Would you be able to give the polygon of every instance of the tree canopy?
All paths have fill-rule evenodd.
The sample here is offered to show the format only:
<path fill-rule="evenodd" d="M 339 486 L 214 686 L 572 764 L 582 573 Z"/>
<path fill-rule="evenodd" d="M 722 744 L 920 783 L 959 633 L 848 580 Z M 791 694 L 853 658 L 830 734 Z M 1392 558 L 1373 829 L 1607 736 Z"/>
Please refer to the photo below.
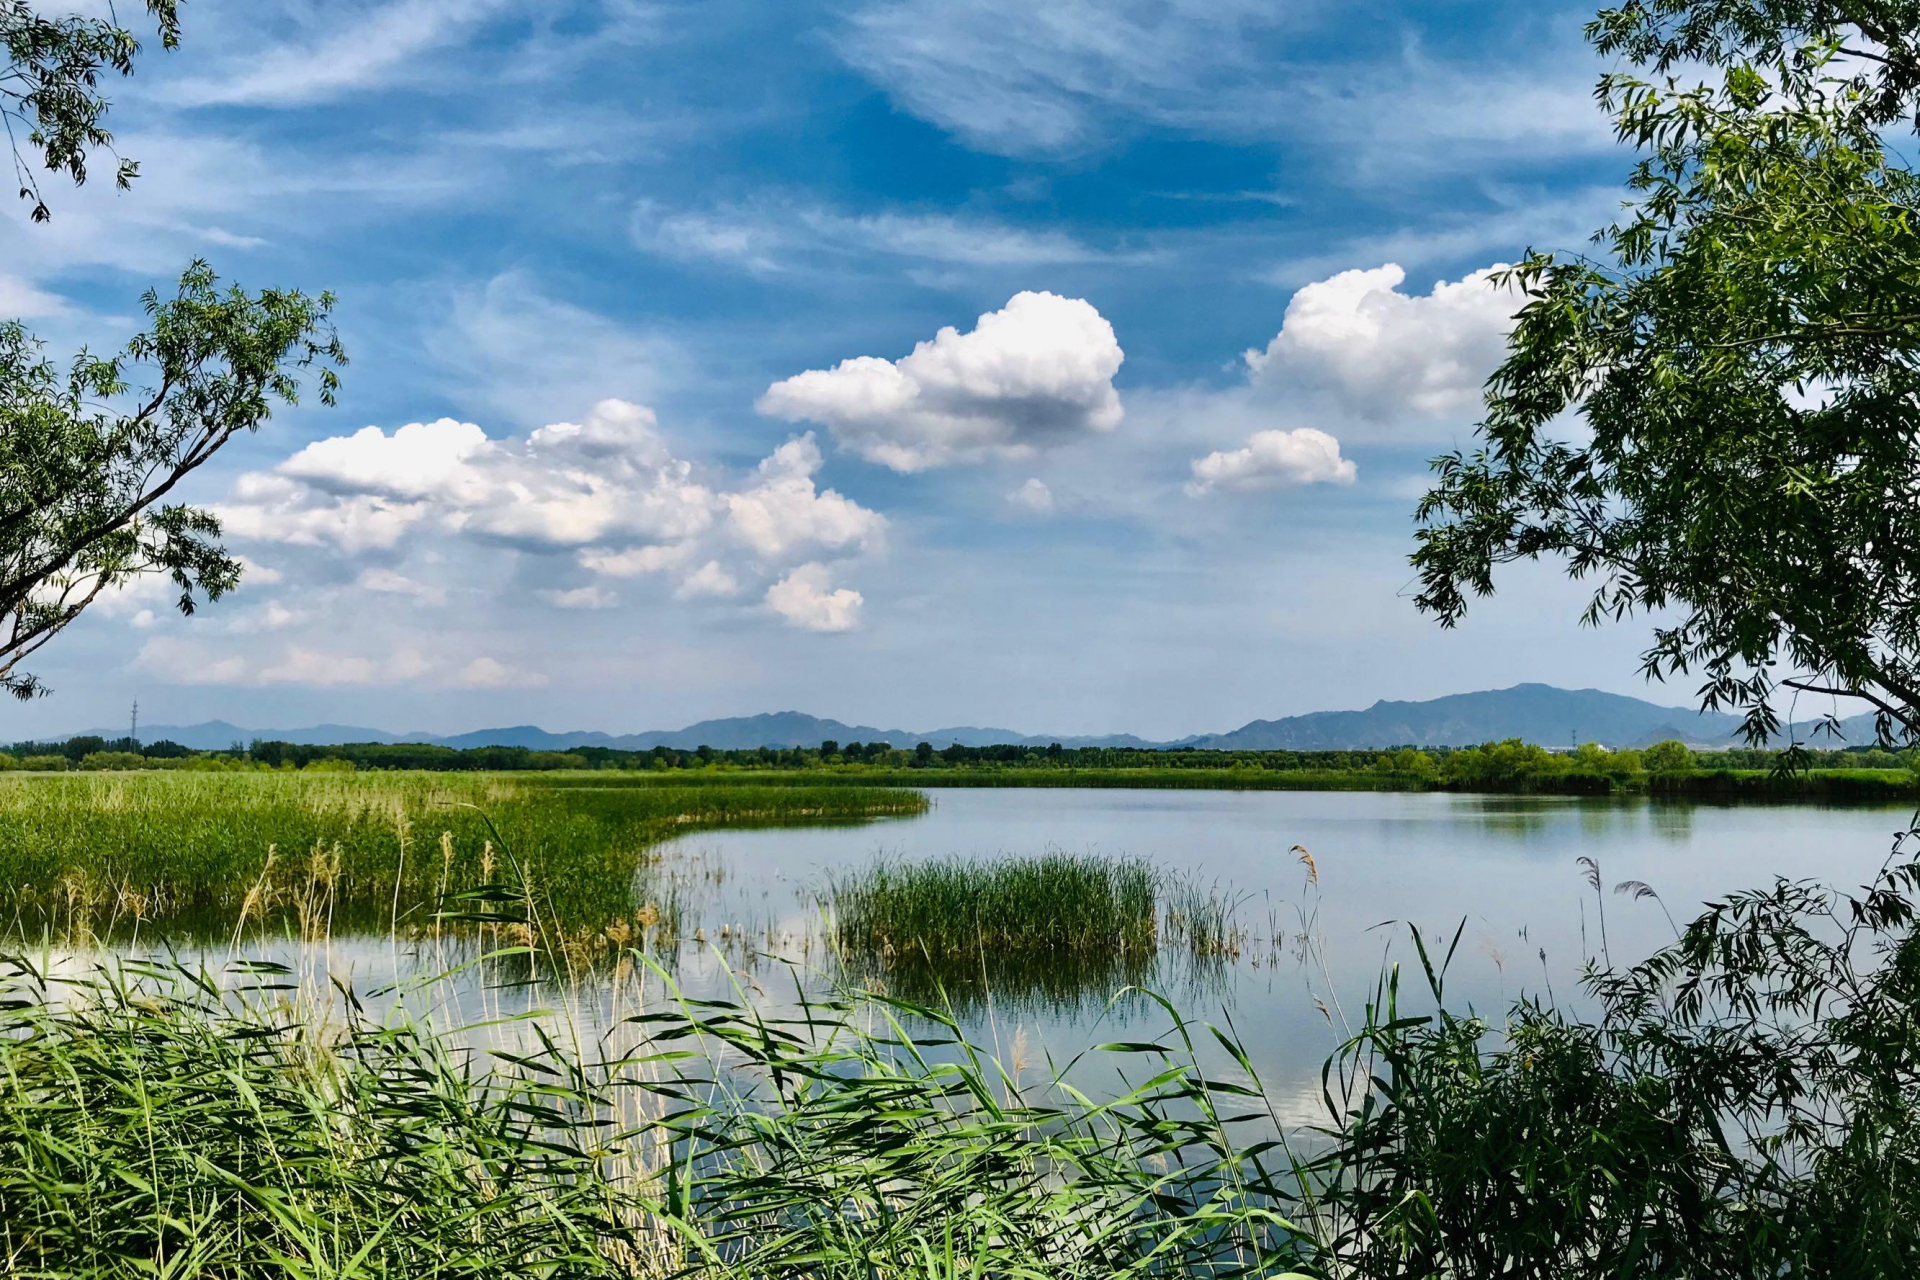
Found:
<path fill-rule="evenodd" d="M 1638 154 L 1622 219 L 1598 234 L 1592 258 L 1530 253 L 1501 279 L 1521 300 L 1505 361 L 1490 379 L 1477 448 L 1436 459 L 1437 481 L 1418 509 L 1419 606 L 1452 626 L 1510 561 L 1550 558 L 1595 584 L 1586 621 L 1651 614 L 1655 631 L 1643 665 L 1656 679 L 1695 674 L 1704 706 L 1743 708 L 1754 740 L 1778 730 L 1777 690 L 1857 695 L 1877 707 L 1882 732 L 1920 737 L 1920 232 L 1920 185 L 1882 137 L 1920 104 L 1920 4 L 1912 0 L 1638 0 L 1597 16 L 1588 39 L 1630 68 L 1602 77 L 1597 98 Z"/>
<path fill-rule="evenodd" d="M 51 216 L 35 175 L 36 166 L 69 177 L 77 184 L 87 180 L 89 156 L 96 150 L 112 150 L 112 135 L 103 122 L 110 105 L 100 81 L 106 71 L 129 76 L 141 47 L 133 32 L 121 24 L 110 8 L 108 18 L 69 14 L 50 16 L 37 12 L 27 0 L 0 0 L 0 46 L 6 50 L 6 68 L 0 72 L 0 123 L 5 126 L 21 198 L 30 202 L 34 221 L 45 221 Z M 173 49 L 179 41 L 178 0 L 145 0 L 145 8 L 156 24 L 163 48 Z M 117 156 L 115 184 L 126 189 L 138 172 L 137 161 Z"/>
<path fill-rule="evenodd" d="M 345 356 L 330 323 L 332 295 L 222 288 L 208 265 L 195 261 L 166 302 L 150 289 L 143 299 L 150 325 L 112 359 L 81 353 L 64 372 L 42 356 L 42 345 L 17 322 L 0 323 L 0 689 L 23 698 L 44 691 L 40 681 L 18 667 L 105 592 L 144 572 L 170 575 L 182 613 L 192 613 L 198 592 L 213 600 L 237 583 L 241 566 L 219 543 L 220 523 L 208 510 L 167 500 L 178 484 L 236 434 L 258 428 L 276 405 L 298 403 L 302 370 L 313 369 L 321 402 L 332 403 Z"/>

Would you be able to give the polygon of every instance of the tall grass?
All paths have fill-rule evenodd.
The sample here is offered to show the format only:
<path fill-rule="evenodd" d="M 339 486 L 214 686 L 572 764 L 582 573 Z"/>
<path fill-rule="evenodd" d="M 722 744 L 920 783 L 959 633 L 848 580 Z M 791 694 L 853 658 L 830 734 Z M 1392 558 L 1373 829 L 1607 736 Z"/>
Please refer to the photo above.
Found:
<path fill-rule="evenodd" d="M 864 995 L 772 1018 L 740 1003 L 701 1001 L 631 1018 L 626 1053 L 570 1049 L 563 1034 L 487 1060 L 428 1025 L 372 1019 L 353 1002 L 319 1028 L 272 998 L 285 973 L 257 967 L 250 993 L 186 971 L 99 975 L 55 1002 L 30 974 L 12 983 L 0 1030 L 0 1251 L 10 1275 L 41 1277 L 148 1274 L 176 1277 L 519 1276 L 928 1277 L 1270 1276 L 1301 1254 L 1300 1240 L 1272 1211 L 1281 1196 L 1265 1147 L 1221 1107 L 1245 1087 L 1201 1075 L 1184 1023 L 1162 1044 L 1115 1045 L 1095 1056 L 1137 1062 L 1145 1084 L 1095 1106 L 1063 1079 L 981 1056 L 943 1013 Z M 934 1026 L 934 1038 L 916 1042 L 907 1024 Z"/>
<path fill-rule="evenodd" d="M 0 929 L 31 936 L 126 938 L 139 929 L 185 939 L 220 939 L 246 929 L 384 933 L 429 929 L 445 897 L 495 882 L 511 871 L 518 885 L 574 929 L 601 929 L 651 905 L 663 910 L 671 885 L 648 884 L 652 849 L 667 838 L 706 828 L 798 822 L 848 822 L 924 812 L 927 801 L 914 792 L 837 787 L 677 786 L 634 775 L 575 787 L 566 775 L 161 773 L 129 775 L 0 775 Z M 518 865 L 506 867 L 509 846 Z"/>
<path fill-rule="evenodd" d="M 1150 984 L 1199 994 L 1217 983 L 1220 963 L 1237 957 L 1248 935 L 1234 923 L 1232 897 L 1137 859 L 1111 859 L 1052 850 L 1040 855 L 910 861 L 886 859 L 829 876 L 823 897 L 840 978 L 920 1003 L 949 1004 L 966 1015 L 991 998 L 1006 1006 L 1067 1012 L 1106 1000 L 1118 988 Z"/>
<path fill-rule="evenodd" d="M 350 997 L 315 1007 L 283 968 L 241 964 L 225 975 L 129 964 L 56 990 L 23 964 L 0 987 L 0 1254 L 8 1274 L 32 1277 L 684 1276 L 715 1280 L 959 1280 L 963 1277 L 1311 1277 L 1315 1280 L 1479 1280 L 1483 1277 L 1889 1280 L 1920 1274 L 1920 863 L 1907 860 L 1853 896 L 1787 882 L 1713 903 L 1676 943 L 1630 971 L 1588 975 L 1603 1016 L 1586 1024 L 1524 1000 L 1499 1024 L 1446 1006 L 1447 950 L 1412 941 L 1438 1013 L 1408 1013 L 1389 969 L 1356 1032 L 1323 1073 L 1324 1127 L 1304 1140 L 1281 1127 L 1232 1028 L 1190 1023 L 1166 1003 L 1159 1036 L 1100 1045 L 1060 1068 L 989 1056 L 948 1011 L 864 992 L 773 1007 L 740 998 L 647 1004 L 592 1040 L 555 1021 L 527 1018 L 512 1041 L 369 1012 Z M 1196 1043 L 1223 1048 L 1230 1069 L 1204 1067 Z M 642 954 L 635 970 L 670 991 L 670 976 Z"/>

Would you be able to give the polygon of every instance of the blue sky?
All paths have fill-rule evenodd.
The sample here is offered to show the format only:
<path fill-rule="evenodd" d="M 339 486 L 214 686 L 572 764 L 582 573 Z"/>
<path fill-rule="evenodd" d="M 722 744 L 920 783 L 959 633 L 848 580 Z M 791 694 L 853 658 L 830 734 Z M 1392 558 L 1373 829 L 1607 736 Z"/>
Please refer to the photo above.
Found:
<path fill-rule="evenodd" d="M 1471 439 L 1475 388 L 1497 358 L 1509 305 L 1479 274 L 1533 247 L 1577 252 L 1617 206 L 1625 164 L 1590 96 L 1600 67 L 1578 39 L 1586 9 L 1542 4 L 1191 0 L 853 0 L 833 5 L 613 0 L 191 0 L 182 49 L 150 55 L 114 95 L 119 148 L 143 166 L 132 192 L 48 186 L 54 222 L 31 227 L 17 206 L 0 223 L 0 310 L 24 315 L 56 353 L 125 340 L 140 294 L 200 255 L 243 285 L 333 289 L 351 361 L 338 407 L 283 412 L 195 479 L 253 569 L 238 593 L 185 620 L 156 591 L 132 590 L 98 608 L 37 664 L 55 695 L 6 712 L 1 737 L 117 722 L 136 694 L 150 723 L 222 718 L 265 728 L 328 721 L 444 731 L 507 723 L 630 730 L 784 707 L 903 729 L 973 722 L 1038 731 L 1190 734 L 1264 717 L 1537 680 L 1637 692 L 1642 627 L 1578 629 L 1579 592 L 1547 569 L 1519 573 L 1457 633 L 1444 634 L 1410 606 L 1411 510 L 1430 456 Z"/>

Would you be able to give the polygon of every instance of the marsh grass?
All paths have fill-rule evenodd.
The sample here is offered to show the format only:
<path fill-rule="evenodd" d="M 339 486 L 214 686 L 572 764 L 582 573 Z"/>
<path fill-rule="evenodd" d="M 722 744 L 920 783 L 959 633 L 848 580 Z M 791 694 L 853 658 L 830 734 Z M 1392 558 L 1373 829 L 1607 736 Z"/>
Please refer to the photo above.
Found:
<path fill-rule="evenodd" d="M 1236 899 L 1229 889 L 1204 885 L 1144 861 L 1051 851 L 1036 856 L 1006 855 L 991 858 L 885 859 L 829 876 L 822 898 L 840 979 L 917 1003 L 949 1004 L 968 1017 L 995 999 L 1006 1007 L 1062 1013 L 1087 1010 L 1123 987 L 1153 986 L 1197 997 L 1220 991 L 1223 965 L 1239 957 L 1249 935 L 1235 921 Z"/>
<path fill-rule="evenodd" d="M 1160 873 L 1145 861 L 1051 851 L 1038 856 L 952 857 L 914 861 L 886 859 L 829 877 L 826 894 L 837 939 L 845 946 L 878 953 L 918 951 L 940 956 L 969 956 L 983 948 L 1044 954 L 1150 952 L 1157 946 Z"/>
<path fill-rule="evenodd" d="M 676 786 L 641 776 L 591 777 L 591 787 L 568 775 L 158 773 L 152 774 L 0 775 L 0 929 L 17 937 L 120 941 L 163 933 L 176 941 L 223 941 L 240 932 L 431 933 L 443 899 L 499 881 L 504 846 L 516 851 L 516 884 L 576 931 L 633 928 L 640 910 L 671 914 L 673 886 L 659 876 L 655 847 L 676 836 L 715 827 L 851 822 L 924 812 L 927 801 L 914 792 L 836 787 Z"/>
<path fill-rule="evenodd" d="M 1191 1026 L 1171 1014 L 1161 1041 L 1101 1046 L 1082 1067 L 1095 1076 L 1143 1081 L 1096 1105 L 1060 1072 L 1034 1078 L 971 1047 L 949 1014 L 864 994 L 808 1005 L 780 1017 L 741 1001 L 681 1001 L 621 1020 L 616 1034 L 592 1041 L 528 1018 L 520 1049 L 481 1053 L 457 1032 L 395 1016 L 376 1019 L 349 997 L 321 1024 L 297 1008 L 288 971 L 254 963 L 221 975 L 149 966 L 99 969 L 54 997 L 33 969 L 14 966 L 0 1017 L 0 1250 L 10 1275 L 41 1277 L 150 1274 L 178 1277 L 518 1276 L 927 1277 L 1255 1276 L 1285 1271 L 1303 1244 L 1274 1210 L 1284 1195 L 1269 1147 L 1224 1105 L 1258 1093 L 1200 1071 Z"/>

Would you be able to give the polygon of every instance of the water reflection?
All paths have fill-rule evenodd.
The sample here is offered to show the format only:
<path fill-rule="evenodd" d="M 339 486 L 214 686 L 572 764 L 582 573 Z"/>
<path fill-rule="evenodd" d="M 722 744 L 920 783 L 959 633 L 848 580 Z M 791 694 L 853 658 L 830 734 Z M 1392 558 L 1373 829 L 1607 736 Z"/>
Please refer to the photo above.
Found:
<path fill-rule="evenodd" d="M 1144 998 L 1111 999 L 1130 984 L 1163 992 L 1189 1016 L 1234 1023 L 1271 1097 L 1313 1103 L 1323 1062 L 1361 1012 L 1385 967 L 1403 961 L 1417 974 L 1407 930 L 1460 941 L 1449 978 L 1449 1000 L 1497 1016 L 1513 999 L 1530 993 L 1577 1005 L 1581 967 L 1599 951 L 1598 912 L 1604 905 L 1609 948 L 1616 962 L 1632 962 L 1673 937 L 1667 913 L 1684 923 L 1705 900 L 1782 875 L 1857 885 L 1878 869 L 1908 810 L 1414 794 L 985 789 L 939 793 L 929 814 L 874 828 L 789 827 L 702 833 L 665 846 L 642 879 L 620 884 L 630 933 L 577 947 L 586 963 L 572 968 L 564 942 L 519 965 L 475 965 L 420 997 L 472 1022 L 557 1006 L 590 1037 L 671 991 L 654 971 L 619 957 L 642 946 L 687 997 L 748 998 L 782 1007 L 849 981 L 909 1001 L 949 1007 L 967 1029 L 1007 1048 L 1017 1033 L 1027 1054 L 1063 1060 L 1104 1039 L 1115 1022 L 1158 1024 L 1166 1014 Z M 1239 946 L 1199 958 L 1175 948 L 1102 960 L 1015 962 L 987 951 L 930 964 L 924 957 L 852 955 L 830 946 L 819 895 L 832 872 L 875 859 L 1037 854 L 1054 847 L 1136 858 L 1234 893 Z M 536 938 L 448 931 L 436 937 L 334 936 L 318 950 L 297 940 L 247 940 L 245 949 L 308 965 L 302 981 L 401 994 L 412 980 L 467 963 L 493 945 L 531 945 Z M 635 920 L 644 898 L 672 885 L 680 918 L 671 936 Z M 217 966 L 235 947 L 230 932 L 179 944 Z M 1583 855 L 1598 862 L 1603 892 L 1597 896 L 1573 865 Z M 1658 901 L 1611 892 L 1622 881 L 1645 882 Z M 1311 851 L 1318 881 L 1310 879 L 1294 846 Z"/>

